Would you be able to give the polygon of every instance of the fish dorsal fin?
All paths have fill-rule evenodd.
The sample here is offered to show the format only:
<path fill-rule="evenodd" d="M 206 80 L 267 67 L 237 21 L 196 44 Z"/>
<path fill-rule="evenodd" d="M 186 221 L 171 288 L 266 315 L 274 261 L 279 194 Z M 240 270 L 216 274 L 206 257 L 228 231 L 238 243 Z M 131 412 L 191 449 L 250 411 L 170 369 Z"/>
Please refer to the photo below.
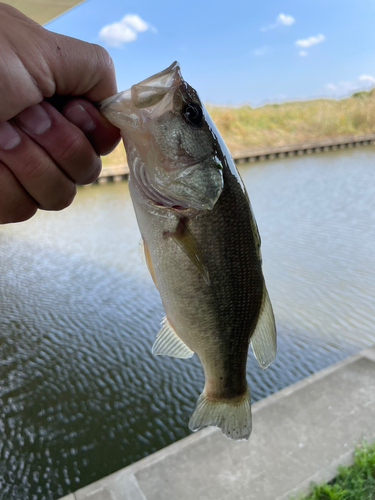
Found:
<path fill-rule="evenodd" d="M 191 260 L 202 276 L 206 284 L 210 286 L 210 282 L 208 270 L 204 263 L 203 255 L 197 242 L 187 225 L 187 219 L 181 218 L 179 221 L 176 231 L 172 232 L 165 232 L 164 235 L 166 237 L 171 237 L 183 251 L 187 256 Z"/>
<path fill-rule="evenodd" d="M 173 357 L 184 358 L 188 358 L 193 357 L 194 353 L 178 336 L 171 325 L 166 317 L 164 317 L 161 323 L 162 327 L 158 333 L 154 344 L 151 352 L 155 355 L 165 355 Z"/>
<path fill-rule="evenodd" d="M 145 262 L 149 272 L 153 280 L 155 287 L 158 288 L 152 263 L 150 253 L 146 242 L 141 238 L 138 249 L 139 253 L 140 256 L 143 262 Z"/>
<path fill-rule="evenodd" d="M 262 304 L 257 324 L 254 332 L 250 339 L 251 345 L 254 355 L 262 369 L 266 369 L 273 361 L 276 355 L 276 332 L 275 321 L 271 303 L 269 297 L 266 287 L 264 285 L 264 292 Z"/>

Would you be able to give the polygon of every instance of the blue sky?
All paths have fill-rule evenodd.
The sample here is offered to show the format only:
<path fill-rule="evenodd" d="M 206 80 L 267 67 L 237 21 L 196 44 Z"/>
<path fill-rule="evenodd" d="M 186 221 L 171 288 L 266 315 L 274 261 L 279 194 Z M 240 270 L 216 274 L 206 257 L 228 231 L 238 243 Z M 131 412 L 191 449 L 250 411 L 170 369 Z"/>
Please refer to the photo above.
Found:
<path fill-rule="evenodd" d="M 119 90 L 123 90 L 178 60 L 184 77 L 199 93 L 205 102 L 235 105 L 245 103 L 260 105 L 266 102 L 312 98 L 323 96 L 341 97 L 360 89 L 375 86 L 375 0 L 269 0 L 265 1 L 181 0 L 87 0 L 45 26 L 50 30 L 103 45 L 110 52 L 115 64 Z"/>

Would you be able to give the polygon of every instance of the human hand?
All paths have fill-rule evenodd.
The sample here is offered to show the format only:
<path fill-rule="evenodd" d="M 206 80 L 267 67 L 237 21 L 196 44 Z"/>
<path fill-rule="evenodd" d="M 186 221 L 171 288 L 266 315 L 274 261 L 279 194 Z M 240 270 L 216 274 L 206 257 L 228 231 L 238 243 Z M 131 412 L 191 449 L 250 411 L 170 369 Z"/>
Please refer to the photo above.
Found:
<path fill-rule="evenodd" d="M 118 129 L 112 126 L 98 111 L 93 103 L 116 93 L 115 75 L 111 58 L 105 50 L 98 46 L 50 32 L 32 21 L 15 9 L 5 4 L 0 4 L 0 223 L 17 222 L 26 220 L 33 216 L 38 208 L 48 210 L 60 210 L 71 204 L 76 192 L 76 184 L 92 183 L 99 175 L 101 167 L 100 155 L 107 154 L 114 148 L 120 138 Z M 59 111 L 47 100 L 55 96 L 66 96 L 66 105 Z"/>

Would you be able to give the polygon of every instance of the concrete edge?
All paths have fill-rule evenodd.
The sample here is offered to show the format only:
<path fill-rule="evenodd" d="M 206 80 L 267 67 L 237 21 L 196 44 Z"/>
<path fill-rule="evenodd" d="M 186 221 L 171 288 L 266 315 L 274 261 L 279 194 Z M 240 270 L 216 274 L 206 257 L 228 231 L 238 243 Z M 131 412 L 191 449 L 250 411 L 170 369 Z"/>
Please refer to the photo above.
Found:
<path fill-rule="evenodd" d="M 122 469 L 116 473 L 106 477 L 78 490 L 74 494 L 74 500 L 91 500 L 106 499 L 115 499 L 115 498 L 127 500 L 146 500 L 146 498 L 140 487 L 136 478 L 132 472 L 125 469 Z"/>
<path fill-rule="evenodd" d="M 317 153 L 334 149 L 350 147 L 361 145 L 375 144 L 375 134 L 363 134 L 356 136 L 342 136 L 312 141 L 307 141 L 302 143 L 288 144 L 277 146 L 272 146 L 239 150 L 235 150 L 231 152 L 232 157 L 235 163 L 241 163 L 271 159 L 282 158 L 286 156 L 302 155 L 304 154 Z M 95 183 L 104 183 L 110 181 L 119 181 L 127 178 L 129 174 L 129 168 L 127 164 L 111 165 L 103 166 L 102 171 Z"/>
<path fill-rule="evenodd" d="M 253 416 L 260 410 L 266 406 L 273 404 L 285 397 L 304 388 L 304 387 L 313 383 L 356 361 L 364 356 L 365 350 L 351 356 L 305 378 L 253 404 L 252 405 L 252 412 Z M 214 427 L 209 427 L 189 435 L 174 443 L 126 467 L 126 469 L 132 470 L 135 473 L 144 467 L 148 467 L 158 461 L 174 454 L 186 447 L 193 445 L 202 438 L 215 432 L 221 431 Z M 372 361 L 375 361 L 375 350 L 373 356 Z"/>
<path fill-rule="evenodd" d="M 334 148 L 342 146 L 343 148 L 352 146 L 358 144 L 365 144 L 373 142 L 375 139 L 375 133 L 370 133 L 368 134 L 351 135 L 345 136 L 340 136 L 329 138 L 323 138 L 310 141 L 306 141 L 299 143 L 293 143 L 276 146 L 266 146 L 254 148 L 236 150 L 232 151 L 233 160 L 243 160 L 243 159 L 255 157 L 260 160 L 271 155 L 286 154 L 292 152 L 301 154 L 304 152 L 310 153 L 314 152 L 327 151 Z"/>
<path fill-rule="evenodd" d="M 330 464 L 330 466 L 312 475 L 300 483 L 295 487 L 285 494 L 274 500 L 290 500 L 292 496 L 301 495 L 308 495 L 308 493 L 311 483 L 319 484 L 324 482 L 328 482 L 335 478 L 337 472 L 337 468 L 339 465 L 348 466 L 352 465 L 353 461 L 353 456 L 354 450 L 351 450 L 346 453 L 335 460 Z"/>
<path fill-rule="evenodd" d="M 355 362 L 364 356 L 362 351 L 327 367 L 299 381 L 276 392 L 252 405 L 253 413 L 255 413 L 265 406 L 272 404 L 281 399 L 304 388 L 305 387 L 325 377 L 346 366 Z M 375 360 L 375 354 L 373 359 L 370 360 Z"/>
<path fill-rule="evenodd" d="M 334 460 L 329 466 L 319 471 L 307 478 L 289 491 L 276 499 L 274 500 L 291 500 L 291 497 L 298 495 L 298 494 L 308 496 L 311 483 L 317 484 L 326 483 L 334 479 L 337 474 L 337 470 L 339 466 L 351 466 L 354 462 L 354 449 L 349 448 L 347 452 Z M 375 442 L 375 434 L 370 436 L 363 432 L 362 438 L 370 442 Z M 362 442 L 358 442 L 356 446 L 360 445 Z"/>

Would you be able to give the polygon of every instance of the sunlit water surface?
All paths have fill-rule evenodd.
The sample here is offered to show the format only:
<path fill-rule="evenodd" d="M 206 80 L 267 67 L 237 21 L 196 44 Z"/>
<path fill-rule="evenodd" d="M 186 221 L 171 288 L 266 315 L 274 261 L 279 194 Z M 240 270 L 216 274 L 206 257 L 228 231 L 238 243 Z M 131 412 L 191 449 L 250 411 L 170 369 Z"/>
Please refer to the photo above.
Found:
<path fill-rule="evenodd" d="M 126 182 L 81 188 L 73 206 L 61 213 L 41 213 L 26 223 L 0 227 L 0 433 L 0 469 L 0 499 L 56 499 L 145 456 L 187 435 L 187 423 L 204 382 L 203 373 L 197 357 L 185 361 L 150 355 L 163 312 L 159 297 L 138 254 L 139 235 Z M 249 193 L 261 233 L 265 275 L 275 312 L 279 334 L 277 360 L 263 373 L 250 353 L 248 363 L 248 376 L 254 402 L 373 343 L 375 336 L 375 147 L 281 160 L 241 167 L 241 172 Z"/>

